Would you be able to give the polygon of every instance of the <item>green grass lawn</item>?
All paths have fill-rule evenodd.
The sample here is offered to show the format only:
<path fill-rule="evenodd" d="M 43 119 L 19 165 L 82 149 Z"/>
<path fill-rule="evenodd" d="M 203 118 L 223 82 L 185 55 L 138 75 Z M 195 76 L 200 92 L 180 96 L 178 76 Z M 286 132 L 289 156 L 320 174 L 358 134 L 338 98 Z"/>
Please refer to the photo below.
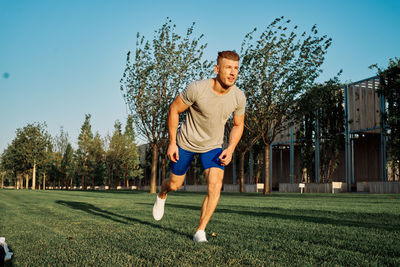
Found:
<path fill-rule="evenodd" d="M 227 193 L 222 194 L 219 205 L 207 229 L 208 243 L 193 243 L 192 236 L 197 225 L 204 193 L 193 193 L 181 192 L 169 194 L 164 218 L 157 222 L 152 219 L 151 211 L 155 196 L 144 192 L 101 192 L 0 190 L 0 236 L 6 237 L 6 241 L 15 254 L 9 266 L 100 265 L 120 266 L 133 265 L 195 265 L 199 266 L 220 265 L 277 265 L 284 266 L 301 265 L 335 265 L 358 266 L 375 265 L 400 266 L 400 195 L 348 194 L 285 194 L 275 193 L 271 195 Z M 210 236 L 213 231 L 217 237 Z"/>

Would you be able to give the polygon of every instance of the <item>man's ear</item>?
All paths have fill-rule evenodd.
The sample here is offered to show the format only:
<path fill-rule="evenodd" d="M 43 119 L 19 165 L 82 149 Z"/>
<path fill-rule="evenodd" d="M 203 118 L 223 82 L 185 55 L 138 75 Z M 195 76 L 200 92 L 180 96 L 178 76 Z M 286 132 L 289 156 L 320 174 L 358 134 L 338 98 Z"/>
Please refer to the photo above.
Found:
<path fill-rule="evenodd" d="M 219 65 L 215 65 L 214 70 L 217 75 L 219 74 Z"/>

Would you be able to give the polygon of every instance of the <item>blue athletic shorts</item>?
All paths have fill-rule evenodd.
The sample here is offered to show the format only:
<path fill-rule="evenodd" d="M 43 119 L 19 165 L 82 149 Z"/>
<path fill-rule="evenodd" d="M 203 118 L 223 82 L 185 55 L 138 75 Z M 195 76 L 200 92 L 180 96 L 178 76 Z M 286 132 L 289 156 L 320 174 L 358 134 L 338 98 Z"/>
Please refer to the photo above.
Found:
<path fill-rule="evenodd" d="M 192 161 L 195 154 L 200 154 L 200 157 L 203 169 L 205 170 L 212 167 L 216 167 L 224 170 L 224 166 L 222 166 L 219 157 L 222 152 L 222 148 L 217 148 L 204 153 L 197 153 L 185 150 L 178 146 L 179 152 L 179 159 L 176 163 L 172 161 L 170 163 L 171 172 L 176 175 L 182 175 L 186 173 Z"/>

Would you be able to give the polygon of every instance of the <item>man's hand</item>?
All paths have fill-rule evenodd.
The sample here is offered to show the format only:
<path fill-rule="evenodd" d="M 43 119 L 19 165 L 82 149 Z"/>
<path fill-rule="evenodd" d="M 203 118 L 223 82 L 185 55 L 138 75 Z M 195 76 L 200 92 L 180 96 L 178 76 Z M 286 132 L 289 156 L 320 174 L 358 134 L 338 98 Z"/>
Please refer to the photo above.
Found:
<path fill-rule="evenodd" d="M 167 157 L 168 155 L 169 159 L 175 163 L 179 160 L 179 150 L 177 145 L 175 144 L 169 144 L 167 152 Z"/>
<path fill-rule="evenodd" d="M 231 162 L 233 153 L 237 144 L 239 142 L 243 132 L 244 126 L 244 120 L 245 114 L 244 114 L 237 116 L 233 114 L 233 117 L 234 125 L 230 133 L 229 144 L 227 148 L 221 154 L 219 158 L 222 164 L 220 165 L 224 166 L 228 165 Z"/>
<path fill-rule="evenodd" d="M 232 158 L 233 152 L 232 150 L 227 148 L 223 151 L 222 152 L 219 157 L 222 166 L 226 166 L 231 162 Z"/>

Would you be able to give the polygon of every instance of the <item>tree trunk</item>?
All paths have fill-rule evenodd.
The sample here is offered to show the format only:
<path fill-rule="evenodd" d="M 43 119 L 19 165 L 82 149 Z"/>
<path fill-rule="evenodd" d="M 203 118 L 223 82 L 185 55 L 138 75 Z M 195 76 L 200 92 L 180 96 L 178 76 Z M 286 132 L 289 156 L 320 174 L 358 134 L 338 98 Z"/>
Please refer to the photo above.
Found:
<path fill-rule="evenodd" d="M 389 167 L 391 171 L 387 173 L 389 174 L 388 175 L 390 174 L 390 176 L 388 176 L 388 179 L 390 181 L 394 181 L 396 180 L 396 176 L 395 169 L 394 161 L 392 160 L 393 161 L 389 164 L 386 165 L 388 165 L 387 167 L 389 171 Z"/>
<path fill-rule="evenodd" d="M 43 176 L 43 190 L 46 190 L 46 174 L 44 171 Z"/>
<path fill-rule="evenodd" d="M 4 187 L 4 178 L 5 174 L 3 173 L 1 173 L 1 181 L 0 188 L 3 189 Z"/>
<path fill-rule="evenodd" d="M 332 171 L 333 160 L 332 158 L 329 160 L 328 169 L 326 180 L 327 183 L 330 182 L 331 179 L 330 179 Z"/>
<path fill-rule="evenodd" d="M 29 176 L 26 172 L 25 177 L 25 188 L 28 189 L 29 187 Z"/>
<path fill-rule="evenodd" d="M 82 190 L 86 190 L 85 181 L 85 175 L 82 175 Z M 86 164 L 87 159 L 86 156 L 83 163 L 83 168 L 85 173 L 87 169 L 85 168 L 87 167 Z"/>
<path fill-rule="evenodd" d="M 161 181 L 162 179 L 161 184 L 162 184 L 166 178 L 166 159 L 164 155 L 163 155 L 161 159 L 161 164 L 162 168 L 161 175 Z"/>
<path fill-rule="evenodd" d="M 111 184 L 111 169 L 108 169 L 108 187 L 110 190 Z"/>
<path fill-rule="evenodd" d="M 16 174 L 15 177 L 15 186 L 17 190 L 18 190 L 20 186 L 19 179 L 19 174 Z"/>
<path fill-rule="evenodd" d="M 258 164 L 257 165 L 256 176 L 256 180 L 255 182 L 256 184 L 259 183 L 260 180 L 262 167 L 260 163 L 259 164 L 259 160 L 257 160 Z"/>
<path fill-rule="evenodd" d="M 249 184 L 254 183 L 253 175 L 254 161 L 254 154 L 253 149 L 250 149 L 249 154 L 249 169 L 248 174 L 249 172 L 248 178 L 248 182 Z"/>
<path fill-rule="evenodd" d="M 158 149 L 157 144 L 153 144 L 153 148 L 152 165 L 151 173 L 150 188 L 150 192 L 151 194 L 155 194 L 156 192 L 156 185 L 157 173 L 158 155 Z"/>
<path fill-rule="evenodd" d="M 240 154 L 240 191 L 242 194 L 245 190 L 245 173 L 244 169 L 245 159 L 245 153 L 243 152 L 241 153 Z"/>
<path fill-rule="evenodd" d="M 18 174 L 17 178 L 18 178 L 19 187 L 17 188 L 22 189 L 23 189 L 23 179 L 22 174 Z"/>
<path fill-rule="evenodd" d="M 270 180 L 271 178 L 269 174 L 270 167 L 269 163 L 270 157 L 270 144 L 266 144 L 264 148 L 264 164 L 265 168 L 264 169 L 265 173 L 264 186 L 263 194 L 265 195 L 270 194 L 271 191 L 270 186 Z"/>
<path fill-rule="evenodd" d="M 36 160 L 34 160 L 33 168 L 32 179 L 32 190 L 35 190 L 36 188 Z"/>

